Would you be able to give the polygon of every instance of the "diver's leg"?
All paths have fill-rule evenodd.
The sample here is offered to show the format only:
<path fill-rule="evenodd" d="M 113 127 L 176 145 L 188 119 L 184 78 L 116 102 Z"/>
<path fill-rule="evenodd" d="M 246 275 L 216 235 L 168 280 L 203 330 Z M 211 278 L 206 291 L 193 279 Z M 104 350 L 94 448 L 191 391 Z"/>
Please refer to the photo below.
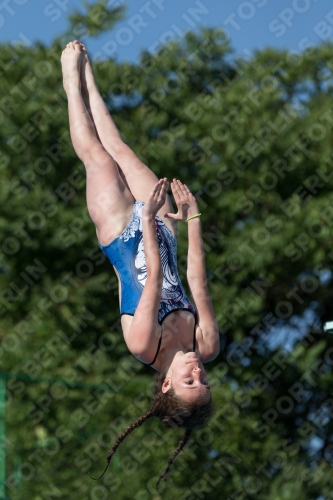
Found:
<path fill-rule="evenodd" d="M 61 58 L 63 73 L 64 88 L 67 93 L 70 130 L 73 146 L 78 156 L 85 165 L 87 176 L 87 185 L 86 190 L 88 211 L 96 227 L 97 237 L 102 244 L 107 244 L 119 234 L 127 225 L 131 217 L 134 199 L 121 177 L 116 163 L 97 138 L 93 124 L 90 118 L 82 98 L 80 86 L 80 63 L 82 59 L 80 44 L 71 42 L 63 52 Z"/>
<path fill-rule="evenodd" d="M 81 45 L 84 55 L 84 59 L 81 71 L 82 94 L 94 123 L 99 138 L 104 147 L 118 164 L 123 174 L 125 180 L 129 188 L 135 199 L 144 202 L 147 200 L 152 189 L 158 180 L 157 176 L 147 167 L 123 141 L 117 128 L 99 92 L 94 76 L 90 60 L 83 44 Z M 176 234 L 176 225 L 175 221 L 164 217 L 165 213 L 174 212 L 170 198 L 167 196 L 166 201 L 162 208 L 159 210 L 158 214 L 173 233 Z"/>

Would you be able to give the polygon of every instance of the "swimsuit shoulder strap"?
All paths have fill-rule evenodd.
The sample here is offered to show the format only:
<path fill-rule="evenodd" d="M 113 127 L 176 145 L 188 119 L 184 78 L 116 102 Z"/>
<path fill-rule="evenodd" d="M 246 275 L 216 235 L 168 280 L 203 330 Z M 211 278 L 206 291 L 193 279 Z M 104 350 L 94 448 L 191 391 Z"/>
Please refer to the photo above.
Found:
<path fill-rule="evenodd" d="M 196 344 L 196 334 L 197 318 L 197 313 L 196 310 L 194 315 L 195 319 L 194 329 L 193 336 L 193 352 L 195 352 Z"/>
<path fill-rule="evenodd" d="M 161 334 L 158 345 L 157 351 L 153 361 L 152 362 L 147 365 L 150 366 L 154 364 L 158 355 L 160 349 L 162 337 L 162 331 Z"/>

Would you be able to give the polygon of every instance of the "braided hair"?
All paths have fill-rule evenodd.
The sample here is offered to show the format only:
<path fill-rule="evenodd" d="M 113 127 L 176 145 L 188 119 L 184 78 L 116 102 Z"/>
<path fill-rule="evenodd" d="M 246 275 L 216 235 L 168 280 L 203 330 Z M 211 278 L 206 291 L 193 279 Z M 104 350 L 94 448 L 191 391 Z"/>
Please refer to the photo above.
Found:
<path fill-rule="evenodd" d="M 106 460 L 106 466 L 103 472 L 98 478 L 94 478 L 88 473 L 92 479 L 97 480 L 102 478 L 109 466 L 112 457 L 121 443 L 132 431 L 140 426 L 147 420 L 152 417 L 158 417 L 167 428 L 186 428 L 184 436 L 179 442 L 178 447 L 169 459 L 166 469 L 160 476 L 156 484 L 157 492 L 160 483 L 168 473 L 172 464 L 187 443 L 191 435 L 194 428 L 204 424 L 213 412 L 213 406 L 211 396 L 207 403 L 203 404 L 187 403 L 177 396 L 172 388 L 164 394 L 161 389 L 166 374 L 159 373 L 154 376 L 153 395 L 153 400 L 152 407 L 143 415 L 138 418 L 134 423 L 130 424 L 124 432 L 120 434 L 108 454 Z"/>

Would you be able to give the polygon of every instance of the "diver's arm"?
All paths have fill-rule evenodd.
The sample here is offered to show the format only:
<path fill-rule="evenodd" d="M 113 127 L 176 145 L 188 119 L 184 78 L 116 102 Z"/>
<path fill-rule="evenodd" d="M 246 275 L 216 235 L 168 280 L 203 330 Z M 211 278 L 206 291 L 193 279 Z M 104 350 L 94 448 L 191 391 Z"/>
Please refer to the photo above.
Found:
<path fill-rule="evenodd" d="M 217 356 L 220 350 L 219 334 L 218 327 L 210 295 L 208 289 L 205 265 L 205 260 L 200 218 L 193 216 L 199 215 L 199 208 L 195 198 L 186 184 L 183 184 L 179 179 L 174 179 L 170 186 L 172 190 L 178 210 L 176 214 L 167 214 L 168 217 L 178 221 L 184 221 L 188 219 L 188 247 L 187 278 L 189 286 L 198 315 L 199 335 L 197 334 L 198 345 L 202 360 L 209 361 Z"/>
<path fill-rule="evenodd" d="M 160 183 L 162 186 L 160 195 L 155 193 L 156 201 L 156 206 L 152 207 L 148 201 L 143 208 L 142 215 L 143 240 L 147 272 L 147 279 L 139 302 L 134 315 L 130 329 L 125 338 L 128 347 L 133 354 L 144 363 L 151 363 L 157 350 L 159 340 L 161 333 L 161 328 L 158 322 L 158 314 L 162 291 L 163 273 L 160 256 L 155 223 L 155 217 L 159 205 L 158 201 L 166 194 L 167 183 Z"/>
<path fill-rule="evenodd" d="M 188 284 L 194 301 L 198 316 L 198 324 L 201 330 L 202 340 L 198 339 L 199 349 L 201 343 L 201 350 L 202 356 L 207 362 L 213 359 L 220 353 L 220 343 L 218 326 L 212 302 L 208 288 L 207 278 L 205 264 L 205 259 L 200 217 L 196 217 L 188 221 L 188 255 L 187 278 Z"/>

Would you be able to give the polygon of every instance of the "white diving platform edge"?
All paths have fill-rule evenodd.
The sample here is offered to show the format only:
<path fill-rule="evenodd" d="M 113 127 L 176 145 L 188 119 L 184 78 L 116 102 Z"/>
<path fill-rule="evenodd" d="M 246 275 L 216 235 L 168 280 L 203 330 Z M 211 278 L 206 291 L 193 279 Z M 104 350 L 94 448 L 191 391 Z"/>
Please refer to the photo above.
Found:
<path fill-rule="evenodd" d="M 326 322 L 323 327 L 324 331 L 327 333 L 333 333 L 333 321 L 329 321 L 331 322 Z"/>

